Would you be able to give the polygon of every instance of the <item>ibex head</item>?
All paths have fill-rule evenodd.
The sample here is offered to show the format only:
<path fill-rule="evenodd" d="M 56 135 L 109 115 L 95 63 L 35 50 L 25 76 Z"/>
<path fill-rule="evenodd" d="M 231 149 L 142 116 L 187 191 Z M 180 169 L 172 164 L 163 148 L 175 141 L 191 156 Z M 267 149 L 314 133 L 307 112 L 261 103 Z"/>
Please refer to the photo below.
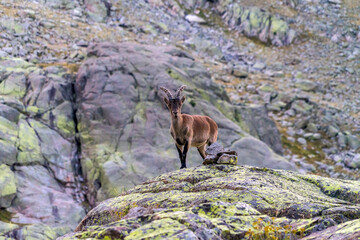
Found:
<path fill-rule="evenodd" d="M 181 93 L 186 86 L 184 85 L 177 90 L 174 97 L 169 90 L 163 87 L 160 87 L 160 89 L 164 91 L 166 94 L 168 96 L 163 98 L 172 116 L 176 118 L 181 114 L 181 108 L 185 100 L 185 96 L 184 95 L 181 99 L 180 97 Z"/>

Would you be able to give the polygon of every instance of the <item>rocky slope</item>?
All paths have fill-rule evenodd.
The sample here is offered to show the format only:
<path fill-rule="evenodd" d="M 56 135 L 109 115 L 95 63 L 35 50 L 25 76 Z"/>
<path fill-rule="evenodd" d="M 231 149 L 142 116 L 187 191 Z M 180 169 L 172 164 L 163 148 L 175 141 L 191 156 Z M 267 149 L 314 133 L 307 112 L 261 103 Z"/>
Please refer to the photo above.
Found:
<path fill-rule="evenodd" d="M 358 96 L 360 37 L 359 1 L 343 0 L 225 1 L 185 0 L 175 1 L 45 0 L 22 1 L 2 0 L 0 6 L 0 177 L 0 236 L 22 239 L 52 239 L 72 230 L 89 209 L 99 201 L 113 197 L 147 179 L 178 168 L 179 164 L 173 144 L 167 129 L 170 125 L 168 112 L 162 103 L 158 87 L 163 84 L 170 88 L 175 88 L 182 84 L 187 84 L 185 112 L 211 115 L 220 125 L 220 141 L 226 146 L 238 150 L 240 164 L 295 170 L 348 179 L 359 179 L 360 154 Z M 190 166 L 198 166 L 202 162 L 196 151 L 191 151 Z"/>
<path fill-rule="evenodd" d="M 108 238 L 113 239 L 247 239 L 296 239 L 304 237 L 304 239 L 328 239 L 352 239 L 359 237 L 360 227 L 358 218 L 360 211 L 359 185 L 357 181 L 336 180 L 312 175 L 303 175 L 292 172 L 262 168 L 221 165 L 213 165 L 186 169 L 168 173 L 159 176 L 139 185 L 118 197 L 106 200 L 90 211 L 77 228 L 76 232 L 58 239 L 85 239 L 89 238 L 104 239 Z"/>

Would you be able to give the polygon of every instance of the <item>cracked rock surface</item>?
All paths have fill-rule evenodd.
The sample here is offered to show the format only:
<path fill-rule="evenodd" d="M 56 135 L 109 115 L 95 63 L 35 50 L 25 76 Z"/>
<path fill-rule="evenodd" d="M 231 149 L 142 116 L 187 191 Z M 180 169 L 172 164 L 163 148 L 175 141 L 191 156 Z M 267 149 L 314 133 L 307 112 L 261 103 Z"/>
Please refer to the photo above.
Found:
<path fill-rule="evenodd" d="M 118 197 L 106 200 L 90 211 L 77 228 L 75 232 L 67 235 L 59 239 L 114 238 L 124 239 L 147 238 L 167 239 L 171 238 L 190 239 L 223 239 L 264 238 L 277 237 L 281 239 L 297 239 L 303 237 L 307 239 L 320 239 L 316 237 L 328 239 L 347 239 L 358 236 L 359 222 L 358 218 L 360 211 L 359 185 L 357 181 L 345 180 L 338 180 L 310 175 L 304 175 L 288 171 L 260 168 L 223 165 L 212 165 L 179 170 L 161 175 L 139 185 Z"/>

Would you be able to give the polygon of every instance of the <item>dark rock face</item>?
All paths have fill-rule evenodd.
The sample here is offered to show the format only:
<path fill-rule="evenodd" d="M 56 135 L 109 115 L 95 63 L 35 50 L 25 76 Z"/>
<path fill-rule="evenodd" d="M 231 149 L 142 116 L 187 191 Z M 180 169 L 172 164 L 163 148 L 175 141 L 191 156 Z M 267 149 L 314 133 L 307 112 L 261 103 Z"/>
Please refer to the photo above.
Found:
<path fill-rule="evenodd" d="M 77 228 L 77 232 L 65 236 L 59 239 L 77 239 L 115 237 L 128 239 L 143 238 L 171 239 L 175 238 L 200 239 L 268 239 L 275 237 L 282 239 L 298 239 L 304 237 L 308 239 L 351 239 L 358 236 L 359 226 L 358 215 L 360 211 L 358 194 L 359 186 L 357 181 L 336 180 L 312 175 L 303 175 L 287 171 L 273 170 L 262 168 L 221 165 L 213 165 L 179 170 L 161 175 L 144 183 L 117 197 L 103 202 L 89 212 Z"/>
<path fill-rule="evenodd" d="M 78 105 L 77 115 L 82 147 L 82 165 L 93 194 L 99 200 L 118 195 L 125 189 L 156 175 L 179 167 L 179 162 L 174 144 L 169 133 L 170 121 L 170 115 L 162 101 L 163 93 L 159 90 L 159 86 L 165 86 L 170 89 L 177 89 L 180 85 L 187 84 L 184 94 L 188 97 L 183 109 L 183 113 L 207 115 L 214 119 L 219 127 L 219 141 L 226 146 L 236 146 L 240 138 L 244 136 L 249 136 L 240 126 L 246 129 L 254 129 L 254 124 L 262 125 L 263 132 L 267 131 L 266 135 L 271 134 L 278 135 L 277 130 L 272 121 L 266 122 L 251 121 L 256 117 L 251 115 L 251 110 L 235 106 L 221 99 L 226 99 L 226 93 L 214 83 L 204 68 L 198 64 L 187 53 L 172 47 L 160 47 L 132 44 L 115 44 L 108 43 L 89 46 L 88 51 L 89 58 L 80 68 L 75 87 Z M 263 163 L 271 165 L 273 160 L 280 164 L 275 167 L 290 169 L 296 168 L 273 153 L 271 149 L 259 141 L 262 148 L 268 153 L 261 155 Z M 201 164 L 201 159 L 198 153 L 193 150 L 189 153 L 190 166 Z M 251 162 L 253 157 L 249 154 L 240 160 L 241 164 Z M 252 141 L 256 150 L 257 140 L 252 137 L 248 137 L 246 141 Z M 253 126 L 247 127 L 247 122 L 253 122 Z M 247 117 L 242 120 L 242 112 Z"/>

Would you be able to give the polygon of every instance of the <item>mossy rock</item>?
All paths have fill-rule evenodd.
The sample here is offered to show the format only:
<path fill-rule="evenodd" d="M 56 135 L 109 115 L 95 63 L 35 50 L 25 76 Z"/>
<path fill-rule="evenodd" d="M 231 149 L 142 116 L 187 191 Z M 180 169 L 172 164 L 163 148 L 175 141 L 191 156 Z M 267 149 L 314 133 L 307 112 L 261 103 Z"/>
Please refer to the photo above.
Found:
<path fill-rule="evenodd" d="M 5 208 L 10 207 L 12 200 L 15 198 L 17 189 L 16 186 L 16 182 L 14 174 L 11 170 L 7 165 L 1 164 L 0 167 L 0 206 L 1 208 Z"/>
<path fill-rule="evenodd" d="M 345 222 L 344 228 L 356 228 L 351 222 L 360 216 L 360 188 L 357 181 L 338 180 L 310 175 L 303 175 L 288 171 L 242 166 L 216 165 L 208 165 L 199 167 L 184 169 L 164 174 L 143 183 L 116 198 L 106 200 L 90 211 L 77 228 L 75 233 L 69 234 L 59 239 L 85 239 L 89 238 L 102 239 L 205 239 L 241 239 L 245 238 L 266 239 L 274 237 L 278 239 L 297 239 L 314 233 L 329 226 L 328 222 L 339 224 Z"/>

